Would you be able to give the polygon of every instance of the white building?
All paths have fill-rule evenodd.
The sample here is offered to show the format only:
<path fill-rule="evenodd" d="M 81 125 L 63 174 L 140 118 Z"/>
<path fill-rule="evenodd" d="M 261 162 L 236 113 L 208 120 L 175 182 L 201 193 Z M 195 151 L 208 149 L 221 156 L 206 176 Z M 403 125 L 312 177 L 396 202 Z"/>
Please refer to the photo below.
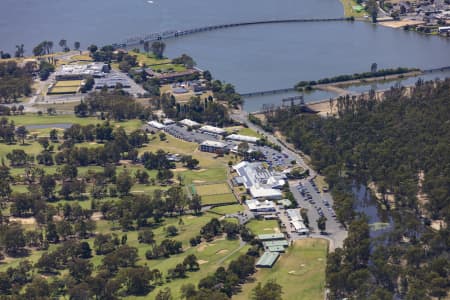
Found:
<path fill-rule="evenodd" d="M 166 125 L 170 125 L 175 123 L 175 121 L 171 119 L 167 118 L 166 118 L 163 120 L 163 124 Z"/>
<path fill-rule="evenodd" d="M 55 76 L 56 80 L 80 80 L 85 78 L 88 76 L 96 77 L 97 78 L 104 77 L 109 70 L 108 64 L 103 63 L 96 62 L 84 65 L 80 64 L 75 64 L 63 65 L 56 73 L 55 71 Z"/>
<path fill-rule="evenodd" d="M 236 134 L 232 134 L 227 136 L 226 135 L 225 139 L 230 140 L 242 142 L 253 143 L 257 143 L 260 139 L 256 137 L 249 136 Z"/>
<path fill-rule="evenodd" d="M 227 133 L 224 129 L 208 125 L 207 125 L 200 127 L 200 131 L 208 133 L 216 134 L 219 135 L 223 135 Z"/>
<path fill-rule="evenodd" d="M 253 200 L 249 200 L 245 201 L 245 202 L 248 207 L 250 211 L 255 212 L 261 213 L 268 212 L 274 212 L 276 211 L 274 203 L 271 201 L 266 200 L 264 201 L 260 201 L 256 199 L 251 199 Z"/>
<path fill-rule="evenodd" d="M 279 190 L 284 186 L 286 177 L 286 175 L 266 168 L 259 162 L 251 162 L 244 161 L 232 167 L 239 174 L 239 179 L 253 198 L 261 198 L 273 200 L 277 200 L 282 199 L 282 192 Z"/>
<path fill-rule="evenodd" d="M 164 127 L 166 126 L 161 123 L 157 121 L 153 120 L 146 123 L 148 124 L 148 125 L 159 130 L 166 128 Z"/>
<path fill-rule="evenodd" d="M 298 221 L 292 221 L 291 223 L 297 233 L 302 234 L 308 234 L 309 232 L 309 230 L 302 221 Z"/>
<path fill-rule="evenodd" d="M 198 127 L 201 125 L 197 122 L 189 119 L 184 119 L 178 122 L 180 123 L 180 124 L 185 126 L 188 127 Z"/>

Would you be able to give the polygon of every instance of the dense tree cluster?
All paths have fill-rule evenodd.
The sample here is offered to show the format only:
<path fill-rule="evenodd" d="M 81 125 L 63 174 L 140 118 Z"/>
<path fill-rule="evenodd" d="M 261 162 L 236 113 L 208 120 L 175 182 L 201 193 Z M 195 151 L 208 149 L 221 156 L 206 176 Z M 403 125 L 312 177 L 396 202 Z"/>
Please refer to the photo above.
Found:
<path fill-rule="evenodd" d="M 221 99 L 219 100 L 227 101 L 230 106 L 234 107 L 238 107 L 238 106 L 243 104 L 243 99 L 238 93 L 237 94 L 233 85 L 228 83 L 223 83 L 219 80 L 215 80 L 211 82 L 211 88 L 213 92 L 216 99 Z"/>
<path fill-rule="evenodd" d="M 0 99 L 1 103 L 9 103 L 17 101 L 19 97 L 26 96 L 30 96 L 32 89 L 32 75 L 36 67 L 35 63 L 31 62 L 26 63 L 24 67 L 20 67 L 15 61 L 10 61 L 6 62 L 0 62 Z"/>
<path fill-rule="evenodd" d="M 290 110 L 279 110 L 267 115 L 269 122 L 283 131 L 291 143 L 308 154 L 317 170 L 325 175 L 333 194 L 336 212 L 342 222 L 349 225 L 349 236 L 343 248 L 330 255 L 327 268 L 327 281 L 333 299 L 349 298 L 366 299 L 390 299 L 394 297 L 409 299 L 445 298 L 450 283 L 448 279 L 450 269 L 448 264 L 449 226 L 434 231 L 426 226 L 429 222 L 427 218 L 443 220 L 447 225 L 450 220 L 450 189 L 448 184 L 450 176 L 450 138 L 449 134 L 450 114 L 450 78 L 443 81 L 425 82 L 419 81 L 410 90 L 397 86 L 386 92 L 382 101 L 377 100 L 373 92 L 366 98 L 346 97 L 340 98 L 336 104 L 338 118 L 321 118 L 317 116 L 303 115 L 294 108 Z M 393 219 L 395 227 L 385 235 L 383 244 L 370 239 L 367 221 L 354 212 L 354 198 L 352 188 L 356 182 L 365 184 L 374 183 L 385 207 L 390 208 L 392 203 L 386 195 L 393 194 L 396 208 L 388 212 Z M 416 200 L 421 186 L 426 199 L 420 203 Z"/>
<path fill-rule="evenodd" d="M 92 93 L 87 96 L 84 102 L 74 107 L 74 111 L 77 116 L 83 117 L 99 113 L 105 118 L 121 121 L 135 118 L 148 119 L 151 112 L 138 103 L 133 97 L 122 90 L 118 89 L 111 91 L 104 90 Z"/>
<path fill-rule="evenodd" d="M 167 117 L 179 120 L 187 118 L 196 121 L 196 122 L 210 124 L 216 126 L 226 126 L 232 123 L 232 121 L 229 116 L 227 108 L 218 102 L 214 101 L 212 97 L 206 98 L 202 101 L 200 97 L 192 97 L 191 100 L 184 104 L 177 102 L 172 95 L 165 94 L 155 101 L 160 109 L 161 107 Z"/>

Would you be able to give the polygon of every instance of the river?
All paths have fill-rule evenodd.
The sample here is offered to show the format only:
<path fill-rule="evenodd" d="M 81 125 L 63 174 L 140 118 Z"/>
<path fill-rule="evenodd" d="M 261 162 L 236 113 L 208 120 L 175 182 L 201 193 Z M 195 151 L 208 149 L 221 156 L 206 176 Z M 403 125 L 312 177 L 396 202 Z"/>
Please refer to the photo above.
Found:
<path fill-rule="evenodd" d="M 310 80 L 342 74 L 369 71 L 371 63 L 376 62 L 379 68 L 385 68 L 402 66 L 409 67 L 429 68 L 450 65 L 450 39 L 420 35 L 412 32 L 378 26 L 363 22 L 332 22 L 328 23 L 306 23 L 261 25 L 232 28 L 196 34 L 166 41 L 166 55 L 172 57 L 187 53 L 194 57 L 200 68 L 210 70 L 214 77 L 234 84 L 240 93 L 291 87 L 300 80 Z M 173 29 L 187 29 L 198 26 L 253 20 L 272 19 L 341 17 L 343 13 L 342 5 L 336 0 L 281 0 L 277 1 L 269 0 L 248 1 L 234 0 L 223 1 L 215 0 L 155 0 L 151 1 L 137 0 L 99 0 L 95 1 L 81 0 L 77 1 L 59 0 L 3 0 L 0 12 L 0 48 L 12 52 L 16 44 L 24 43 L 28 55 L 33 46 L 45 39 L 54 41 L 56 51 L 60 38 L 66 38 L 70 47 L 76 40 L 81 42 L 82 48 L 92 43 L 101 44 L 120 42 L 135 35 Z M 306 96 L 313 100 L 330 97 L 327 93 Z M 281 97 L 266 99 L 271 103 L 279 103 Z M 256 110 L 260 108 L 255 104 L 251 109 Z M 254 103 L 264 103 L 265 99 Z"/>

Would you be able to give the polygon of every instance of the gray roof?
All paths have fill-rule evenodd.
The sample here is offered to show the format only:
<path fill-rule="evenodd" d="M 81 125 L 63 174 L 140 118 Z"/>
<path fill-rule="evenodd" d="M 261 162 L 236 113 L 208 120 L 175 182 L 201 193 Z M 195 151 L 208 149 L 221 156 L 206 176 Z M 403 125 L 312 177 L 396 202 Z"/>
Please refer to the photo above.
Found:
<path fill-rule="evenodd" d="M 280 255 L 278 252 L 264 252 L 264 253 L 257 262 L 256 265 L 258 267 L 272 267 Z"/>

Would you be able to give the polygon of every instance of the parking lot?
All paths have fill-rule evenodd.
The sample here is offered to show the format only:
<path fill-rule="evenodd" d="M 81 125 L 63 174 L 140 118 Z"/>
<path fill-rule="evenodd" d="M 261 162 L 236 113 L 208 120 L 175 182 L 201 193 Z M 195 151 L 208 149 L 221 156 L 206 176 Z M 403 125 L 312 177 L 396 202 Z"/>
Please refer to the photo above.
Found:
<path fill-rule="evenodd" d="M 327 219 L 326 224 L 326 230 L 327 234 L 333 234 L 342 230 L 341 226 L 336 219 L 335 213 L 332 207 L 333 206 L 331 194 L 320 191 L 312 180 L 303 179 L 305 180 L 294 181 L 290 182 L 290 189 L 294 196 L 299 206 L 308 210 L 309 225 L 312 230 L 312 232 L 319 233 L 320 231 L 317 226 L 317 221 L 322 215 Z"/>

